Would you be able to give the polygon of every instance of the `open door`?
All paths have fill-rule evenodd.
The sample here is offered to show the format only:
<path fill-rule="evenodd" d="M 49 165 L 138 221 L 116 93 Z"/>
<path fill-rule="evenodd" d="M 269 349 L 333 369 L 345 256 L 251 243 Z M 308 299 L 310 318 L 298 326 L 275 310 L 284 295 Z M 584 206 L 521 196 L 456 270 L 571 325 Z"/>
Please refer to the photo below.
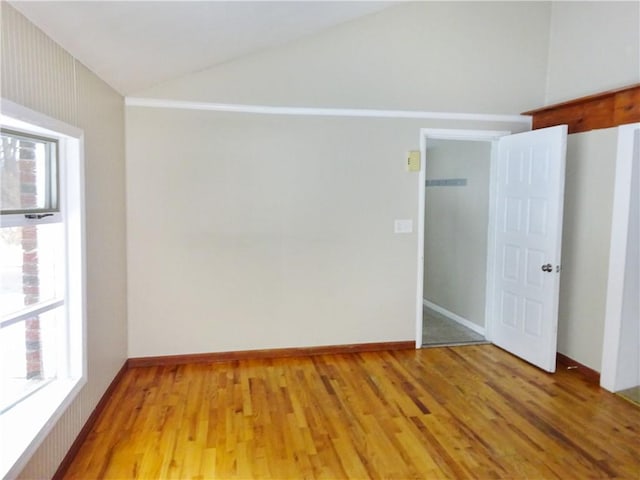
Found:
<path fill-rule="evenodd" d="M 494 194 L 495 216 L 493 236 L 493 265 L 489 266 L 493 277 L 490 293 L 491 341 L 500 347 L 549 372 L 555 372 L 557 341 L 558 308 L 565 166 L 567 127 L 563 125 L 499 138 Z"/>

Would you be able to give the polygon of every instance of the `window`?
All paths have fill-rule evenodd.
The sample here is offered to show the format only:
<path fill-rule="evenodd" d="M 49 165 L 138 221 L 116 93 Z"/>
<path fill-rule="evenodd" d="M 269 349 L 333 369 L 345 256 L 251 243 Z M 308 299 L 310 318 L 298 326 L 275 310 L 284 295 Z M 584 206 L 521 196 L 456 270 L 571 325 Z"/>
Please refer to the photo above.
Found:
<path fill-rule="evenodd" d="M 5 214 L 20 214 L 29 215 L 29 219 L 36 215 L 42 215 L 48 212 L 55 212 L 59 211 L 57 191 L 58 191 L 58 141 L 54 138 L 45 138 L 6 129 L 0 129 L 1 136 L 0 153 L 0 178 L 1 182 L 0 213 Z"/>
<path fill-rule="evenodd" d="M 64 312 L 64 237 L 62 215 L 57 211 L 57 159 L 55 154 L 58 142 L 50 138 L 41 138 L 3 129 L 0 133 L 0 215 L 15 214 L 14 225 L 0 228 L 0 350 L 2 356 L 3 372 L 0 385 L 0 415 L 58 376 L 58 355 L 56 351 L 56 321 Z M 54 222 L 42 223 L 48 217 L 56 217 Z"/>
<path fill-rule="evenodd" d="M 84 327 L 84 278 L 82 180 L 80 150 L 82 135 L 77 129 L 3 100 L 0 135 L 0 427 L 3 438 L 0 444 L 0 477 L 17 475 L 39 443 L 85 382 Z M 33 119 L 33 123 L 23 121 L 26 117 Z M 11 110 L 19 114 L 14 117 L 10 115 Z"/>

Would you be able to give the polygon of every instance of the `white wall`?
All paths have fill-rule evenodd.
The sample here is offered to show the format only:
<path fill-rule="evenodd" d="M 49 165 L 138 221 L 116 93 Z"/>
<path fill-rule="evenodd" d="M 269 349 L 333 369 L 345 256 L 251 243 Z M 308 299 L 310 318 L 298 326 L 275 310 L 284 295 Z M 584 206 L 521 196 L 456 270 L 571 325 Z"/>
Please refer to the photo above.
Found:
<path fill-rule="evenodd" d="M 425 237 L 424 298 L 481 327 L 485 326 L 487 245 L 491 142 L 444 140 L 428 140 L 426 156 L 426 179 L 445 179 L 458 178 L 467 180 L 466 186 L 428 186 L 425 193 Z"/>
<path fill-rule="evenodd" d="M 127 108 L 127 157 L 129 288 L 129 356 L 134 357 L 203 352 L 414 340 L 417 234 L 394 235 L 394 219 L 416 218 L 418 175 L 406 172 L 405 151 L 418 148 L 420 121 L 409 120 L 271 116 Z"/>
<path fill-rule="evenodd" d="M 558 1 L 552 3 L 552 17 L 549 50 L 548 81 L 546 95 L 546 104 L 551 104 L 640 82 L 640 1 L 614 2 L 607 1 L 595 2 L 578 2 Z"/>
<path fill-rule="evenodd" d="M 129 353 L 130 357 L 218 351 L 415 340 L 415 298 L 417 286 L 417 234 L 393 235 L 393 219 L 412 219 L 417 226 L 418 175 L 405 172 L 405 152 L 418 149 L 420 127 L 479 128 L 477 124 L 410 120 L 252 115 L 160 110 L 127 107 L 127 158 L 129 289 Z M 544 41 L 548 27 L 549 5 L 538 3 L 507 4 L 409 3 L 271 51 L 267 51 L 142 92 L 140 96 L 246 104 L 303 105 L 512 113 L 543 102 L 547 47 Z M 509 130 L 511 125 L 483 125 L 488 129 Z"/>
<path fill-rule="evenodd" d="M 126 359 L 126 267 L 124 199 L 124 114 L 123 99 L 115 92 L 47 37 L 6 2 L 1 2 L 2 44 L 1 65 L 2 77 L 1 96 L 85 130 L 87 268 L 87 306 L 88 382 L 36 452 L 21 474 L 21 478 L 51 478 L 68 449 L 105 390 Z"/>
<path fill-rule="evenodd" d="M 560 289 L 558 332 L 558 351 L 597 371 L 601 368 L 602 351 L 607 285 L 617 137 L 617 128 L 611 128 L 575 134 L 568 136 L 563 232 L 562 265 Z"/>
<path fill-rule="evenodd" d="M 417 143 L 417 126 L 403 129 L 389 121 L 216 114 L 205 112 L 182 112 L 129 108 L 127 114 L 129 255 L 130 357 L 152 355 L 404 340 L 412 340 L 415 290 L 410 288 L 416 271 L 413 255 L 414 235 L 393 236 L 393 218 L 411 218 L 417 177 L 404 171 L 403 151 Z"/>
<path fill-rule="evenodd" d="M 324 33 L 241 59 L 170 82 L 132 96 L 143 96 L 214 102 L 250 104 L 375 108 L 494 113 L 518 113 L 543 104 L 547 62 L 550 4 L 542 2 L 407 2 L 375 14 L 336 27 Z"/>

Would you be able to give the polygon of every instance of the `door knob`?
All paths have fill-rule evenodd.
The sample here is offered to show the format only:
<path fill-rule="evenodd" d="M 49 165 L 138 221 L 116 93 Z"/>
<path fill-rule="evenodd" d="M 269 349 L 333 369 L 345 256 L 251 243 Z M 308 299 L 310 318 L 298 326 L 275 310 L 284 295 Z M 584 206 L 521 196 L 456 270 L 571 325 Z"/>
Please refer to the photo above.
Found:
<path fill-rule="evenodd" d="M 542 271 L 547 272 L 551 272 L 552 270 L 552 265 L 550 264 L 546 264 L 541 267 Z"/>

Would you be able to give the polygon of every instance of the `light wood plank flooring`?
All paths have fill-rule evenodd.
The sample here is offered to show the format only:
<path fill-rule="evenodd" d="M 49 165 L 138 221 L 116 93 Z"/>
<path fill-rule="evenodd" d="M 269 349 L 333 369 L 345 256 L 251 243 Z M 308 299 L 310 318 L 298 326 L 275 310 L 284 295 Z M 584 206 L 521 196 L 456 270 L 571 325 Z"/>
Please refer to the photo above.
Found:
<path fill-rule="evenodd" d="M 135 368 L 128 371 L 67 472 L 65 479 L 126 478 L 196 479 L 215 478 L 339 479 L 532 478 L 584 479 L 589 478 L 640 478 L 640 408 L 589 383 L 572 369 L 549 375 L 488 344 L 459 347 L 262 360 L 244 360 L 217 364 Z"/>

